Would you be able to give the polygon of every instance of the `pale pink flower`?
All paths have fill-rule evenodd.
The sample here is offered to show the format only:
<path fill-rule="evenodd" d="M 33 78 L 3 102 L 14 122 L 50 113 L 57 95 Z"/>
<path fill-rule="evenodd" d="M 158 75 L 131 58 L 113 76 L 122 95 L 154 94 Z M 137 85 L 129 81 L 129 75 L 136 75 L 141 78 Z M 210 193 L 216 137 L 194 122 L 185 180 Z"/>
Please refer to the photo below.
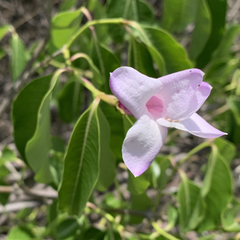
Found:
<path fill-rule="evenodd" d="M 204 73 L 198 69 L 190 69 L 171 74 L 157 79 L 146 76 L 134 69 L 129 67 L 120 67 L 110 74 L 110 87 L 113 93 L 120 101 L 120 106 L 124 109 L 127 114 L 132 114 L 137 120 L 127 133 L 122 148 L 122 155 L 125 163 L 134 176 L 139 176 L 149 167 L 159 152 L 166 138 L 168 130 L 167 127 L 173 127 L 182 130 L 187 131 L 192 134 L 204 138 L 215 138 L 227 134 L 220 131 L 209 124 L 196 113 L 203 104 L 211 92 L 212 87 L 207 83 L 202 81 Z"/>

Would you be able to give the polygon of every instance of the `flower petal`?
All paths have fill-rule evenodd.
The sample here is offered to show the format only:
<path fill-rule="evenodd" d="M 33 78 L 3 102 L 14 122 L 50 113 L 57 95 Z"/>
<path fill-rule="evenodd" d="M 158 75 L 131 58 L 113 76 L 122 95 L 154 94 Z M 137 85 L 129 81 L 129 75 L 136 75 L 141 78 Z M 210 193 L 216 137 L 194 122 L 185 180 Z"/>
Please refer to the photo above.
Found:
<path fill-rule="evenodd" d="M 122 151 L 123 159 L 126 165 L 135 177 L 140 175 L 148 168 L 159 152 L 161 147 L 165 140 L 168 132 L 167 128 L 161 126 L 148 115 L 142 115 L 137 121 L 129 130 L 124 141 Z"/>
<path fill-rule="evenodd" d="M 185 114 L 187 114 L 186 115 L 185 119 L 190 117 L 191 115 L 199 110 L 210 94 L 212 87 L 208 83 L 204 82 L 202 82 L 199 88 L 198 88 L 191 101 L 188 109 Z"/>
<path fill-rule="evenodd" d="M 159 78 L 159 79 L 163 84 L 163 86 L 159 92 L 156 96 L 164 102 L 164 106 L 165 110 L 164 117 L 168 118 L 172 120 L 180 120 L 186 117 L 191 103 L 192 99 L 201 83 L 204 74 L 201 70 L 197 69 L 189 69 L 175 73 Z"/>
<path fill-rule="evenodd" d="M 139 118 L 143 115 L 146 110 L 146 104 L 150 98 L 156 94 L 161 89 L 162 85 L 161 80 L 152 78 L 146 76 L 142 74 L 136 70 L 130 67 L 120 67 L 113 72 L 110 76 L 110 80 L 109 84 L 112 92 L 127 109 L 133 114 L 135 118 Z"/>
<path fill-rule="evenodd" d="M 227 135 L 227 133 L 225 133 L 215 128 L 209 124 L 201 117 L 196 113 L 194 113 L 191 117 L 182 121 L 178 122 L 171 122 L 165 119 L 161 118 L 157 120 L 158 123 L 163 126 L 168 127 L 172 127 L 185 131 L 187 131 L 192 134 L 202 138 L 215 138 L 219 137 L 223 135 Z"/>

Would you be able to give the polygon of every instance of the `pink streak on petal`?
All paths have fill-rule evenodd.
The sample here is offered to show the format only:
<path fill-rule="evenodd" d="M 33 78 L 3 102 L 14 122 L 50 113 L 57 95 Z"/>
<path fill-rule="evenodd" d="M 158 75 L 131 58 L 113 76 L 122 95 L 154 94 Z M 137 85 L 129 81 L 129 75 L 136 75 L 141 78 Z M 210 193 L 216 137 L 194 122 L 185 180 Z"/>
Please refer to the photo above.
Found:
<path fill-rule="evenodd" d="M 192 134 L 202 138 L 215 138 L 219 137 L 223 135 L 227 135 L 227 133 L 221 131 L 215 128 L 209 124 L 201 117 L 196 113 L 194 113 L 191 117 L 180 122 L 169 122 L 168 120 L 161 118 L 157 120 L 158 123 L 163 126 L 168 127 L 172 127 L 185 131 L 187 131 Z"/>
<path fill-rule="evenodd" d="M 149 115 L 142 115 L 137 121 L 129 130 L 124 141 L 122 151 L 123 159 L 126 165 L 135 177 L 141 175 L 148 168 L 159 152 L 161 147 L 166 139 L 167 133 L 167 128 L 158 125 L 156 121 Z"/>
<path fill-rule="evenodd" d="M 154 119 L 156 119 L 162 117 L 164 110 L 164 105 L 163 101 L 155 96 L 154 96 L 147 102 L 146 106 L 148 110 L 152 115 Z"/>
<path fill-rule="evenodd" d="M 198 87 L 202 82 L 203 74 L 204 74 L 201 70 L 197 69 L 189 69 L 175 73 L 159 78 L 159 79 L 163 84 L 162 88 L 156 96 L 164 102 L 164 106 L 166 110 L 164 117 L 174 120 L 179 120 L 186 117 L 193 97 L 197 91 Z"/>
<path fill-rule="evenodd" d="M 146 104 L 150 98 L 156 94 L 162 87 L 162 82 L 157 79 L 151 78 L 142 74 L 136 70 L 130 67 L 120 67 L 113 72 L 110 76 L 110 82 L 109 80 L 110 87 L 112 92 L 127 109 L 133 114 L 135 118 L 139 118 L 143 115 L 146 110 Z"/>
<path fill-rule="evenodd" d="M 123 110 L 127 115 L 129 115 L 133 116 L 133 114 L 122 104 L 119 100 L 119 108 Z"/>

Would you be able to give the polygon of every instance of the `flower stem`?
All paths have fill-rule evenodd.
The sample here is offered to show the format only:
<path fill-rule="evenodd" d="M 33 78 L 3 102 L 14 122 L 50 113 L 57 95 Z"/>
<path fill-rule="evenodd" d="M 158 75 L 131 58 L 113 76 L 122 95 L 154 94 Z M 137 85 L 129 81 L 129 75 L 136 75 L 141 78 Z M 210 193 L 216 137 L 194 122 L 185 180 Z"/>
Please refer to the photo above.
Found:
<path fill-rule="evenodd" d="M 178 240 L 180 239 L 176 238 L 165 231 L 159 227 L 157 223 L 156 222 L 152 222 L 152 225 L 157 232 L 163 236 L 170 240 Z"/>

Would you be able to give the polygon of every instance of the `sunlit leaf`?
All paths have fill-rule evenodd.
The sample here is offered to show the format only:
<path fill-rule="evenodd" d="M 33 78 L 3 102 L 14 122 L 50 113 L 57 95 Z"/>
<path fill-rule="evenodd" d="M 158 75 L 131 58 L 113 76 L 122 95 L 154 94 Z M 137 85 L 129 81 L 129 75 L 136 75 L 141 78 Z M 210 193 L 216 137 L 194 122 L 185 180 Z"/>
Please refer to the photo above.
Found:
<path fill-rule="evenodd" d="M 5 239 L 9 240 L 13 240 L 15 239 L 20 240 L 33 239 L 34 237 L 34 236 L 31 231 L 27 228 L 23 226 L 14 226 L 9 232 L 7 238 Z"/>
<path fill-rule="evenodd" d="M 77 1 L 78 0 L 66 0 L 62 2 L 60 7 L 60 11 L 66 11 L 70 9 L 76 5 Z"/>
<path fill-rule="evenodd" d="M 10 25 L 4 25 L 0 26 L 0 41 L 6 34 L 6 33 L 13 29 L 14 28 Z"/>
<path fill-rule="evenodd" d="M 212 229 L 218 224 L 220 223 L 220 217 L 222 212 L 227 206 L 232 197 L 232 178 L 228 164 L 225 161 L 219 153 L 216 146 L 212 147 L 212 152 L 209 158 L 208 167 L 207 171 L 201 191 L 201 194 L 206 204 L 206 215 L 199 227 L 198 231 L 202 231 Z"/>
<path fill-rule="evenodd" d="M 81 10 L 79 9 L 80 10 L 59 13 L 52 19 L 51 30 L 51 35 L 52 39 L 51 40 L 55 47 L 57 48 L 61 48 L 70 38 L 78 29 L 80 24 L 81 18 Z"/>
<path fill-rule="evenodd" d="M 26 63 L 26 50 L 24 44 L 17 34 L 15 32 L 12 36 L 10 44 L 11 46 L 11 56 L 10 60 L 11 68 L 12 80 L 15 81 L 21 74 L 25 67 Z"/>
<path fill-rule="evenodd" d="M 216 138 L 214 141 L 214 142 L 216 145 L 221 156 L 225 158 L 229 164 L 230 163 L 231 163 L 234 158 L 236 154 L 236 146 L 232 143 L 223 138 Z"/>
<path fill-rule="evenodd" d="M 201 197 L 201 190 L 199 186 L 198 186 L 193 182 L 188 179 L 187 178 L 184 172 L 180 171 L 181 179 L 181 183 L 179 189 L 178 188 L 177 198 L 179 206 L 179 213 L 181 232 L 186 232 L 193 229 L 200 223 L 204 216 L 204 206 L 203 201 Z"/>
<path fill-rule="evenodd" d="M 140 36 L 142 41 L 148 45 L 154 46 L 156 50 L 157 49 L 163 58 L 165 63 L 167 73 L 170 73 L 186 69 L 193 67 L 192 66 L 183 47 L 168 33 L 165 31 L 159 28 L 145 26 L 141 26 L 144 32 L 142 34 L 140 30 Z"/>
<path fill-rule="evenodd" d="M 90 107 L 81 115 L 74 128 L 70 139 L 64 161 L 64 167 L 63 178 L 61 186 L 59 190 L 59 205 L 60 209 L 67 211 L 70 215 L 80 215 L 84 209 L 86 204 L 97 181 L 99 173 L 100 144 L 99 141 L 100 140 L 99 127 L 97 112 L 98 100 L 97 102 L 97 98 Z"/>
<path fill-rule="evenodd" d="M 240 210 L 240 202 L 235 200 L 234 199 L 230 205 L 222 212 L 221 219 L 222 225 L 225 231 L 235 232 L 239 232 L 240 230 L 240 224 L 238 218 L 239 220 Z"/>

